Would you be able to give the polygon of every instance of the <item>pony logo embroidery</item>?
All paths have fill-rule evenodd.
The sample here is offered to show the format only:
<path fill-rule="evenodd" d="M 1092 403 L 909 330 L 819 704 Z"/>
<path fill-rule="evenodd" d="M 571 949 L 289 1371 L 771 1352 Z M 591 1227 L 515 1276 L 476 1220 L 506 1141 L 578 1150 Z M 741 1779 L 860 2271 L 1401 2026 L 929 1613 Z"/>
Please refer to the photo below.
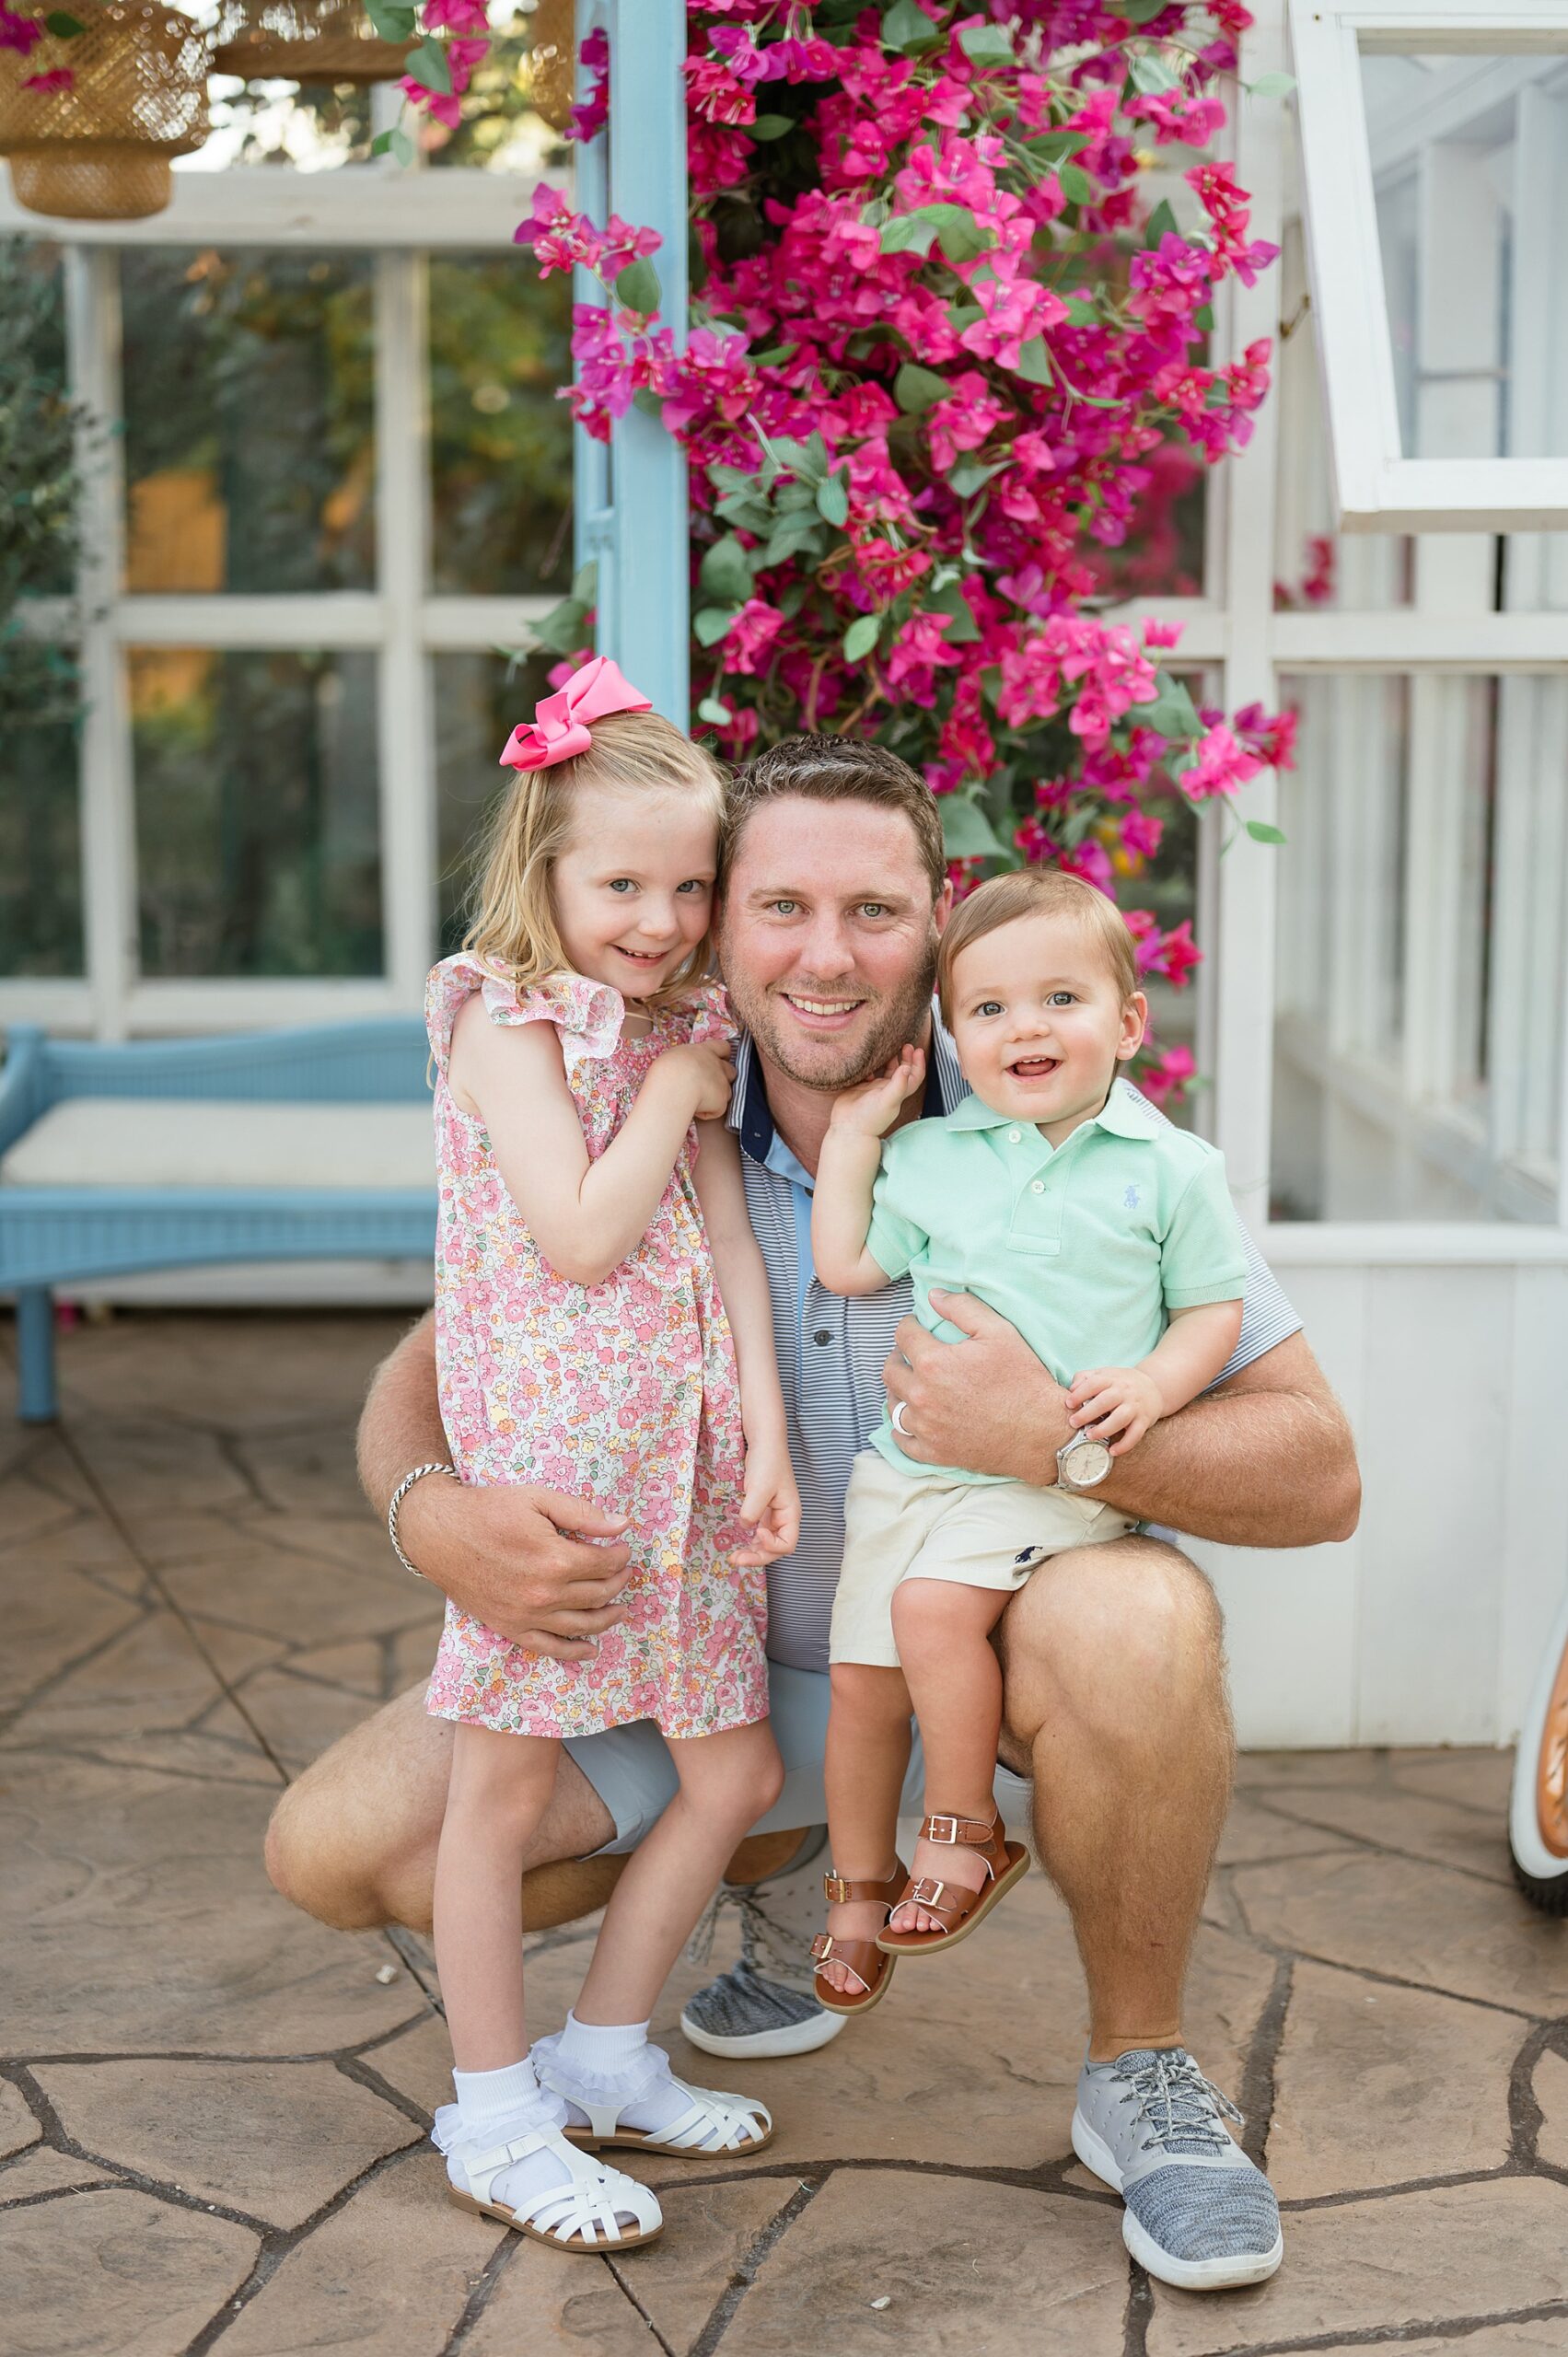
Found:
<path fill-rule="evenodd" d="M 1132 1211 L 1140 1207 L 1140 1193 L 1137 1186 L 1130 1184 L 1126 1187 L 1123 1197 L 1123 1208 Z"/>

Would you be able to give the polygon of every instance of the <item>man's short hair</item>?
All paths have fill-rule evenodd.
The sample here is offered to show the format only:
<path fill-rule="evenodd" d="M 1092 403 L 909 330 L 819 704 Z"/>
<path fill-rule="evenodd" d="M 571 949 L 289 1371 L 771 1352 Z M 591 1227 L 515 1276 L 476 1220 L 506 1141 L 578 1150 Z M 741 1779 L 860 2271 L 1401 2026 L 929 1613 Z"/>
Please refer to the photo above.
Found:
<path fill-rule="evenodd" d="M 791 798 L 830 803 L 857 801 L 902 813 L 913 830 L 921 861 L 930 879 L 934 902 L 947 882 L 947 864 L 937 802 L 923 780 L 908 763 L 881 745 L 826 733 L 802 733 L 765 749 L 736 773 L 731 785 L 725 820 L 723 866 L 726 875 L 750 817 L 764 805 Z"/>
<path fill-rule="evenodd" d="M 1026 868 L 990 878 L 958 904 L 939 944 L 936 977 L 939 1007 L 944 1023 L 951 1028 L 954 1014 L 953 969 L 960 952 L 1005 924 L 1041 913 L 1069 917 L 1089 934 L 1107 963 L 1123 1006 L 1139 988 L 1134 940 L 1117 905 L 1083 878 L 1058 869 Z"/>

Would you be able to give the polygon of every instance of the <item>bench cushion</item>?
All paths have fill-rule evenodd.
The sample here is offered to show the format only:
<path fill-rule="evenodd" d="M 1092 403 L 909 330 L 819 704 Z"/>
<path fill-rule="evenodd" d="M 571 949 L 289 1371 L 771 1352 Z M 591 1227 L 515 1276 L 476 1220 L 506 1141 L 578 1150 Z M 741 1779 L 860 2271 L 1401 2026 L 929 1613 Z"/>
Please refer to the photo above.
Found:
<path fill-rule="evenodd" d="M 362 1192 L 435 1190 L 434 1121 L 429 1099 L 390 1104 L 212 1101 L 80 1097 L 51 1108 L 0 1160 L 0 1187 L 177 1189 L 186 1188 L 334 1189 Z"/>

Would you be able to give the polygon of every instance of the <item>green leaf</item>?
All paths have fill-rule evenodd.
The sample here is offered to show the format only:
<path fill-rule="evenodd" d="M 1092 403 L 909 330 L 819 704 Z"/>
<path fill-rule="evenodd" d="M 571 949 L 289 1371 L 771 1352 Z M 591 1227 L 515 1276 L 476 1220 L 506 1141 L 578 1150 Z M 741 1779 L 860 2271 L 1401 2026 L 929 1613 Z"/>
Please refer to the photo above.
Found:
<path fill-rule="evenodd" d="M 707 696 L 697 705 L 697 718 L 722 726 L 730 723 L 734 716 L 731 709 L 716 697 Z"/>
<path fill-rule="evenodd" d="M 842 651 L 846 661 L 857 663 L 863 660 L 875 647 L 880 625 L 880 617 L 875 614 L 860 615 L 850 624 L 843 636 Z"/>
<path fill-rule="evenodd" d="M 1003 470 L 1007 461 L 984 464 L 975 461 L 966 461 L 954 468 L 947 477 L 947 486 L 958 498 L 968 498 Z"/>
<path fill-rule="evenodd" d="M 632 398 L 633 406 L 641 413 L 656 421 L 662 422 L 665 397 L 649 387 L 639 387 L 633 392 Z"/>
<path fill-rule="evenodd" d="M 563 600 L 540 620 L 531 624 L 532 634 L 538 642 L 551 651 L 563 656 L 572 656 L 584 645 L 588 634 L 586 629 L 588 609 L 586 602 L 574 597 Z"/>
<path fill-rule="evenodd" d="M 1008 851 L 997 837 L 988 815 L 979 802 L 970 795 L 954 793 L 938 797 L 946 853 L 949 859 L 1009 857 Z"/>
<path fill-rule="evenodd" d="M 1068 159 L 1088 144 L 1088 134 L 1070 131 L 1055 131 L 1037 136 L 1024 143 L 1031 157 L 1044 164 L 1053 165 Z"/>
<path fill-rule="evenodd" d="M 436 94 L 447 95 L 452 92 L 452 78 L 449 64 L 443 46 L 427 37 L 411 53 L 405 63 L 405 73 L 422 87 Z"/>
<path fill-rule="evenodd" d="M 1007 33 L 1001 27 L 980 25 L 967 27 L 958 33 L 960 46 L 972 63 L 981 66 L 992 65 L 1007 66 L 1016 63 L 1015 52 Z"/>
<path fill-rule="evenodd" d="M 814 513 L 789 517 L 782 522 L 771 536 L 761 560 L 763 567 L 771 568 L 797 554 L 808 552 L 816 558 L 825 554 L 824 527 Z"/>
<path fill-rule="evenodd" d="M 1116 12 L 1133 25 L 1142 25 L 1151 21 L 1169 4 L 1169 0 L 1123 0 L 1118 7 Z"/>
<path fill-rule="evenodd" d="M 980 637 L 980 631 L 967 599 L 963 597 L 961 582 L 954 581 L 942 590 L 929 597 L 926 601 L 927 610 L 948 617 L 950 625 L 944 636 L 946 644 L 956 645 L 972 643 Z"/>
<path fill-rule="evenodd" d="M 649 317 L 659 309 L 662 290 L 657 272 L 647 257 L 637 257 L 619 273 L 614 283 L 616 299 L 623 308 Z"/>
<path fill-rule="evenodd" d="M 692 629 L 699 642 L 704 648 L 710 647 L 725 636 L 738 613 L 738 605 L 730 608 L 709 607 L 699 610 L 693 619 Z"/>
<path fill-rule="evenodd" d="M 998 233 L 993 226 L 981 220 L 968 208 L 948 204 L 942 204 L 928 209 L 937 215 L 937 240 L 946 258 L 955 265 L 974 260 L 998 243 Z"/>
<path fill-rule="evenodd" d="M 795 117 L 782 114 L 761 115 L 749 125 L 740 126 L 755 140 L 769 142 L 779 139 L 796 127 Z"/>
<path fill-rule="evenodd" d="M 590 560 L 575 571 L 573 578 L 571 595 L 574 599 L 581 601 L 586 607 L 592 607 L 597 597 L 598 582 L 598 560 Z"/>
<path fill-rule="evenodd" d="M 1099 316 L 1098 308 L 1092 300 L 1081 296 L 1073 295 L 1064 298 L 1068 323 L 1077 327 L 1097 324 Z"/>
<path fill-rule="evenodd" d="M 882 226 L 879 234 L 879 245 L 882 254 L 914 252 L 923 256 L 928 253 L 936 235 L 936 224 L 929 210 L 896 215 Z"/>
<path fill-rule="evenodd" d="M 366 0 L 366 12 L 376 31 L 382 39 L 394 43 L 411 41 L 415 38 L 417 30 L 417 9 L 404 0 Z"/>
<path fill-rule="evenodd" d="M 915 4 L 915 0 L 895 0 L 895 5 L 885 13 L 880 30 L 881 46 L 905 52 L 917 48 L 934 46 L 943 39 L 942 33 Z"/>
<path fill-rule="evenodd" d="M 1097 396 L 1077 391 L 1074 397 L 1086 405 L 1106 409 L 1116 409 L 1124 405 L 1121 397 L 1109 396 Z"/>
<path fill-rule="evenodd" d="M 1213 332 L 1214 325 L 1214 317 L 1212 305 L 1205 304 L 1198 308 L 1193 314 L 1193 326 L 1205 334 Z"/>
<path fill-rule="evenodd" d="M 415 152 L 413 142 L 401 128 L 394 126 L 377 135 L 372 143 L 371 152 L 373 156 L 389 153 L 401 167 L 407 168 L 413 163 Z"/>
<path fill-rule="evenodd" d="M 701 588 L 712 605 L 738 606 L 752 593 L 752 563 L 737 536 L 730 534 L 719 540 L 703 553 L 699 575 Z"/>
<path fill-rule="evenodd" d="M 1064 162 L 1057 168 L 1057 179 L 1063 195 L 1070 203 L 1081 204 L 1091 201 L 1094 192 L 1094 185 L 1086 173 L 1074 163 Z"/>
<path fill-rule="evenodd" d="M 1129 59 L 1129 75 L 1135 87 L 1146 94 L 1161 94 L 1179 87 L 1179 77 L 1157 52 L 1139 52 Z"/>
<path fill-rule="evenodd" d="M 1250 96 L 1268 99 L 1285 98 L 1296 87 L 1295 77 L 1283 72 L 1268 72 L 1248 86 Z"/>
<path fill-rule="evenodd" d="M 795 355 L 798 348 L 795 343 L 789 343 L 770 347 L 763 351 L 749 353 L 747 356 L 750 364 L 757 366 L 772 366 L 781 365 Z"/>
<path fill-rule="evenodd" d="M 921 414 L 947 396 L 950 388 L 943 377 L 912 362 L 907 362 L 900 367 L 894 381 L 893 393 L 900 409 L 907 414 Z"/>
<path fill-rule="evenodd" d="M 47 30 L 56 38 L 68 40 L 80 34 L 87 29 L 78 19 L 64 11 L 53 11 L 45 16 L 44 21 Z"/>
<path fill-rule="evenodd" d="M 1154 730 L 1170 741 L 1188 740 L 1201 734 L 1202 725 L 1186 683 L 1163 669 L 1156 675 L 1156 695 L 1151 702 L 1132 706 L 1131 715 L 1138 725 Z"/>
<path fill-rule="evenodd" d="M 955 333 L 959 334 L 984 316 L 981 305 L 956 301 L 945 306 L 947 322 Z"/>
<path fill-rule="evenodd" d="M 848 481 L 845 472 L 830 473 L 819 486 L 817 492 L 817 506 L 823 518 L 830 525 L 841 528 L 847 523 L 849 508 Z"/>
<path fill-rule="evenodd" d="M 1144 226 L 1143 242 L 1145 250 L 1156 248 L 1166 234 L 1179 234 L 1176 215 L 1168 201 L 1162 199 L 1151 213 Z"/>
<path fill-rule="evenodd" d="M 1016 372 L 1027 381 L 1043 386 L 1051 382 L 1051 368 L 1049 353 L 1043 337 L 1036 336 L 1021 344 Z"/>
<path fill-rule="evenodd" d="M 1269 823 L 1257 820 L 1247 820 L 1245 824 L 1246 831 L 1250 838 L 1261 843 L 1275 845 L 1284 844 L 1288 840 L 1280 829 Z"/>

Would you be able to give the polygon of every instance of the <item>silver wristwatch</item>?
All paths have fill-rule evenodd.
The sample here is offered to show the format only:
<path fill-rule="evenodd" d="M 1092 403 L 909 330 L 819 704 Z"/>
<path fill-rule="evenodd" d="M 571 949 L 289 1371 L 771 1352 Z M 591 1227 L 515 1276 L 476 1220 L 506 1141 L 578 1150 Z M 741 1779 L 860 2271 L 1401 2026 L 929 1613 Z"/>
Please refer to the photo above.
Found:
<path fill-rule="evenodd" d="M 1070 1492 L 1078 1492 L 1092 1489 L 1106 1479 L 1111 1466 L 1111 1452 L 1107 1445 L 1083 1433 L 1071 1437 L 1057 1452 L 1058 1485 Z"/>

